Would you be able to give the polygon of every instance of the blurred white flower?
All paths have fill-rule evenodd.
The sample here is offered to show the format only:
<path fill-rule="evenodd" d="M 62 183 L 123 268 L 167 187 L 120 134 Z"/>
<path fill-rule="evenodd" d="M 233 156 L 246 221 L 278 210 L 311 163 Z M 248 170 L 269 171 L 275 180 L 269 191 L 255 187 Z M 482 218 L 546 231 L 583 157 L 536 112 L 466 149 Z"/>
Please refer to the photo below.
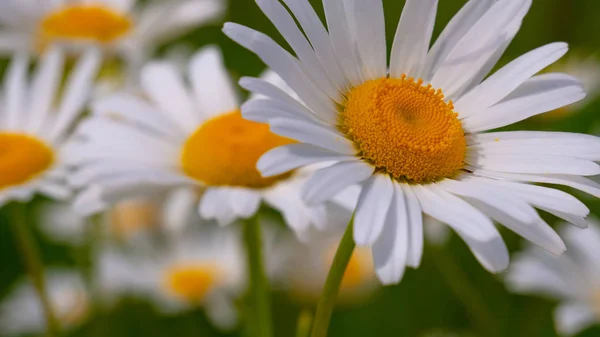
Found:
<path fill-rule="evenodd" d="M 165 251 L 157 249 L 156 254 L 134 255 L 108 246 L 101 254 L 99 262 L 99 283 L 106 299 L 112 301 L 124 295 L 140 296 L 150 299 L 155 305 L 157 310 L 166 314 L 173 314 L 198 307 L 203 307 L 207 315 L 215 325 L 223 329 L 232 329 L 237 323 L 237 312 L 234 301 L 245 291 L 246 282 L 245 257 L 238 233 L 231 228 L 225 229 L 212 226 L 198 230 L 188 231 L 184 234 L 172 239 Z"/>
<path fill-rule="evenodd" d="M 557 329 L 561 334 L 572 335 L 594 324 L 600 323 L 600 224 L 596 221 L 590 221 L 589 229 L 583 230 L 565 226 L 562 232 L 569 250 L 561 257 L 552 256 L 537 248 L 533 247 L 518 255 L 508 273 L 507 278 L 507 285 L 514 292 L 543 295 L 559 300 L 560 304 L 555 311 L 555 321 Z"/>
<path fill-rule="evenodd" d="M 85 243 L 86 235 L 103 235 L 93 240 L 110 240 L 134 246 L 138 244 L 149 245 L 153 237 L 163 235 L 169 236 L 177 235 L 190 226 L 200 224 L 201 220 L 195 209 L 199 198 L 197 191 L 190 189 L 176 189 L 174 190 L 120 201 L 94 219 L 83 216 L 75 211 L 70 203 L 46 201 L 41 204 L 37 215 L 40 228 L 46 237 L 54 241 L 74 245 L 80 245 Z M 101 226 L 101 229 L 95 232 L 91 226 Z"/>
<path fill-rule="evenodd" d="M 17 50 L 29 50 L 40 51 L 46 48 L 49 43 L 59 42 L 74 48 L 91 44 L 102 47 L 108 51 L 118 54 L 136 67 L 145 59 L 161 44 L 211 20 L 217 19 L 226 9 L 226 0 L 166 0 L 155 1 L 119 0 L 59 0 L 55 1 L 39 0 L 3 0 L 0 4 L 0 51 L 5 53 Z"/>
<path fill-rule="evenodd" d="M 3 82 L 0 103 L 0 142 L 2 149 L 0 153 L 0 206 L 12 200 L 28 202 L 37 192 L 56 200 L 65 200 L 71 196 L 71 190 L 66 182 L 67 168 L 63 155 L 74 123 L 82 112 L 91 92 L 92 85 L 100 64 L 101 56 L 98 49 L 88 48 L 75 65 L 62 88 L 61 86 L 64 72 L 65 54 L 61 48 L 53 47 L 46 50 L 31 77 L 29 73 L 29 59 L 26 55 L 18 53 L 13 57 Z M 0 13 L 5 14 L 1 9 Z"/>
<path fill-rule="evenodd" d="M 302 202 L 299 190 L 310 174 L 310 169 L 294 170 L 269 178 L 263 178 L 256 168 L 256 162 L 263 153 L 279 145 L 289 144 L 292 140 L 270 133 L 268 125 L 244 120 L 239 111 L 240 102 L 224 66 L 221 54 L 217 49 L 210 47 L 197 53 L 190 62 L 188 76 L 191 87 L 186 86 L 184 77 L 179 74 L 173 64 L 166 62 L 153 62 L 145 66 L 141 73 L 141 84 L 147 99 L 127 92 L 122 92 L 98 101 L 94 106 L 93 116 L 82 123 L 77 133 L 83 139 L 67 153 L 69 162 L 78 167 L 71 180 L 76 186 L 87 187 L 74 204 L 80 212 L 89 214 L 98 211 L 96 201 L 99 197 L 107 206 L 128 197 L 144 195 L 156 189 L 186 187 L 203 189 L 198 208 L 201 216 L 206 219 L 215 219 L 223 226 L 242 218 L 248 218 L 254 215 L 263 201 L 282 213 L 288 225 L 297 232 L 304 232 L 312 225 L 323 229 L 328 223 L 326 205 L 310 207 Z M 265 76 L 272 90 L 282 93 L 285 88 L 273 74 Z M 261 104 L 259 99 L 251 104 Z"/>
<path fill-rule="evenodd" d="M 89 295 L 79 274 L 73 271 L 67 270 L 51 269 L 46 272 L 46 286 L 51 304 L 62 327 L 67 329 L 74 328 L 83 323 L 87 319 L 90 308 L 90 302 Z M 0 306 L 0 335 L 42 334 L 46 329 L 45 316 L 36 292 L 29 279 L 23 279 L 8 296 Z"/>
<path fill-rule="evenodd" d="M 279 268 L 275 276 L 280 286 L 287 290 L 294 299 L 302 303 L 313 305 L 320 296 L 337 248 L 350 215 L 349 212 L 342 226 L 322 232 L 311 231 L 301 242 L 296 237 L 289 236 L 276 243 L 271 254 L 282 258 L 277 264 Z M 369 248 L 357 247 L 354 252 L 347 267 L 341 286 L 338 301 L 340 305 L 350 305 L 362 303 L 375 293 L 380 287 L 373 266 L 373 257 Z"/>

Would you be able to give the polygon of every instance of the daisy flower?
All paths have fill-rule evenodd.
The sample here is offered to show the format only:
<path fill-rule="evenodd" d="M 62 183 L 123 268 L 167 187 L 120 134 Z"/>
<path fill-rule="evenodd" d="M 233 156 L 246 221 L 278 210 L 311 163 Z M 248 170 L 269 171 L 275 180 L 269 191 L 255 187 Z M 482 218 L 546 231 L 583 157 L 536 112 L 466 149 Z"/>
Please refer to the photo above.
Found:
<path fill-rule="evenodd" d="M 90 308 L 90 301 L 88 292 L 80 275 L 73 271 L 55 269 L 46 271 L 46 281 L 50 299 L 61 325 L 66 328 L 75 328 L 81 324 L 87 319 Z M 29 334 L 42 335 L 45 330 L 45 317 L 38 297 L 29 279 L 25 279 L 17 285 L 0 306 L 0 333 L 4 336 Z"/>
<path fill-rule="evenodd" d="M 242 109 L 244 118 L 269 122 L 272 132 L 298 141 L 268 152 L 258 162 L 258 169 L 265 176 L 275 176 L 304 165 L 326 161 L 336 163 L 315 173 L 304 186 L 303 198 L 310 205 L 317 205 L 356 183 L 363 186 L 356 208 L 353 234 L 357 245 L 372 247 L 376 271 L 382 283 L 399 283 L 406 266 L 417 267 L 421 259 L 423 243 L 422 214 L 427 214 L 449 225 L 462 237 L 484 267 L 493 272 L 507 269 L 509 257 L 504 243 L 492 219 L 557 255 L 566 250 L 563 241 L 537 213 L 535 207 L 585 227 L 586 206 L 571 195 L 556 189 L 527 184 L 537 182 L 570 186 L 600 197 L 600 186 L 585 177 L 600 174 L 600 139 L 588 135 L 544 132 L 487 132 L 581 100 L 585 95 L 580 81 L 561 72 L 534 76 L 567 52 L 566 43 L 551 43 L 523 55 L 491 75 L 487 76 L 514 37 L 531 5 L 531 0 L 473 0 L 468 2 L 449 23 L 430 49 L 438 0 L 407 0 L 399 23 L 388 64 L 382 0 L 323 0 L 327 30 L 307 0 L 284 0 L 287 8 L 277 0 L 257 0 L 258 5 L 279 30 L 296 54 L 292 55 L 264 34 L 234 23 L 225 23 L 224 32 L 235 41 L 255 53 L 291 87 L 300 99 L 295 99 L 259 79 L 245 78 L 239 82 L 244 88 L 268 97 L 247 103 Z"/>
<path fill-rule="evenodd" d="M 217 326 L 223 329 L 233 329 L 237 323 L 237 311 L 234 301 L 242 294 L 246 287 L 245 257 L 239 235 L 236 231 L 205 226 L 201 231 L 189 232 L 169 242 L 169 248 L 156 254 L 129 255 L 113 248 L 107 248 L 101 255 L 99 265 L 99 281 L 103 292 L 110 298 L 126 295 L 132 295 L 147 298 L 153 302 L 158 310 L 166 314 L 173 314 L 203 306 L 209 319 Z"/>
<path fill-rule="evenodd" d="M 0 206 L 10 201 L 28 201 L 37 192 L 54 199 L 62 200 L 69 197 L 71 192 L 65 180 L 67 169 L 62 153 L 74 122 L 78 118 L 86 103 L 101 60 L 100 53 L 95 49 L 88 49 L 75 66 L 68 78 L 64 87 L 61 87 L 65 57 L 63 50 L 53 47 L 45 52 L 30 80 L 28 72 L 29 62 L 27 56 L 20 54 L 15 55 L 4 79 L 4 91 L 0 95 Z M 54 104 L 57 98 L 59 103 Z"/>
<path fill-rule="evenodd" d="M 571 227 L 564 227 L 562 233 L 566 240 L 569 251 L 561 257 L 551 256 L 540 250 L 532 247 L 517 256 L 507 275 L 507 284 L 512 291 L 527 294 L 536 294 L 551 297 L 561 302 L 554 312 L 556 328 L 562 335 L 573 335 L 595 324 L 600 323 L 600 224 L 596 221 L 591 221 L 590 227 L 584 232 Z"/>
<path fill-rule="evenodd" d="M 0 52 L 8 52 L 16 50 L 42 50 L 53 42 L 60 42 L 72 46 L 89 45 L 101 46 L 118 53 L 128 61 L 139 63 L 160 44 L 219 16 L 225 10 L 225 0 L 176 0 L 139 2 L 135 0 L 62 0 L 55 1 L 39 0 L 28 1 L 14 0 L 4 0 L 0 5 Z"/>
<path fill-rule="evenodd" d="M 103 200 L 106 206 L 120 199 L 130 196 L 143 195 L 158 188 L 175 187 L 200 187 L 204 189 L 199 205 L 200 215 L 205 219 L 216 219 L 222 226 L 241 218 L 248 218 L 254 216 L 263 200 L 281 212 L 290 226 L 299 232 L 305 230 L 312 224 L 322 228 L 327 222 L 324 206 L 307 207 L 301 201 L 299 188 L 305 180 L 305 171 L 291 170 L 269 178 L 263 178 L 256 168 L 257 159 L 267 151 L 294 141 L 269 132 L 268 125 L 244 120 L 239 110 L 239 100 L 223 65 L 219 50 L 208 48 L 197 53 L 190 61 L 188 79 L 192 86 L 186 86 L 185 80 L 170 63 L 154 62 L 145 66 L 141 73 L 141 87 L 146 98 L 123 92 L 99 101 L 93 107 L 94 116 L 80 124 L 78 132 L 80 141 L 68 151 L 69 163 L 78 167 L 71 179 L 74 185 L 82 187 L 89 186 L 75 202 L 76 209 L 83 213 L 92 213 L 99 210 L 94 201 Z"/>

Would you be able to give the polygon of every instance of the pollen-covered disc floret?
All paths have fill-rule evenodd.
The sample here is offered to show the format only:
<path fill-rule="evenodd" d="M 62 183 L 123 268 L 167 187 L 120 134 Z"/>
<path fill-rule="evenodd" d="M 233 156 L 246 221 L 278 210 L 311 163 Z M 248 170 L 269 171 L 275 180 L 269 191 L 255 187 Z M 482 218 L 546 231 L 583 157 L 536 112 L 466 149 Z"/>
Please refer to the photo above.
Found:
<path fill-rule="evenodd" d="M 268 125 L 254 122 L 243 119 L 239 111 L 234 111 L 211 119 L 204 123 L 186 142 L 184 146 L 181 159 L 184 172 L 189 176 L 210 186 L 225 186 L 255 188 L 266 188 L 289 176 L 289 173 L 273 177 L 263 178 L 256 168 L 256 162 L 266 152 L 276 147 L 292 143 L 290 139 L 279 136 L 271 132 Z"/>
<path fill-rule="evenodd" d="M 339 126 L 346 136 L 354 142 L 361 157 L 381 171 L 387 173 L 395 179 L 417 183 L 429 182 L 456 175 L 463 167 L 466 150 L 466 142 L 463 130 L 452 103 L 444 101 L 442 92 L 413 79 L 404 77 L 397 79 L 384 78 L 367 82 L 350 90 L 344 109 L 340 114 Z"/>
<path fill-rule="evenodd" d="M 78 5 L 70 6 L 48 14 L 41 23 L 41 34 L 44 39 L 83 39 L 94 40 L 98 42 L 107 43 L 119 38 L 129 32 L 132 26 L 132 22 L 130 18 L 103 6 L 89 5 Z"/>
<path fill-rule="evenodd" d="M 174 266 L 166 271 L 165 278 L 165 285 L 170 293 L 183 300 L 190 302 L 201 302 L 217 282 L 220 276 L 219 268 L 212 264 L 193 264 L 183 264 Z"/>
<path fill-rule="evenodd" d="M 0 190 L 8 187 L 22 184 L 32 179 L 40 174 L 50 167 L 54 160 L 54 152 L 48 145 L 34 137 L 28 135 L 15 133 L 0 133 Z"/>

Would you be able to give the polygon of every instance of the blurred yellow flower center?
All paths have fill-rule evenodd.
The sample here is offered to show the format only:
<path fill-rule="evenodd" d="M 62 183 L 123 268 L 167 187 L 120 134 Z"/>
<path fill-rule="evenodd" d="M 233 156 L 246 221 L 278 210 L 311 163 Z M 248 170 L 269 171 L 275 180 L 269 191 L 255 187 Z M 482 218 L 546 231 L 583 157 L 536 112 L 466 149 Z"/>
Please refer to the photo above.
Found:
<path fill-rule="evenodd" d="M 360 286 L 366 277 L 367 271 L 361 259 L 356 252 L 354 252 L 349 262 L 343 277 L 341 288 L 354 288 Z"/>
<path fill-rule="evenodd" d="M 190 302 L 201 302 L 218 281 L 220 276 L 218 267 L 212 264 L 193 264 L 184 264 L 175 266 L 166 271 L 166 286 L 169 292 L 182 300 Z"/>
<path fill-rule="evenodd" d="M 39 175 L 51 166 L 54 160 L 54 153 L 51 147 L 46 144 L 42 141 L 29 135 L 14 133 L 0 133 L 0 190 L 9 187 L 23 184 Z"/>
<path fill-rule="evenodd" d="M 159 212 L 156 205 L 152 202 L 147 200 L 133 200 L 131 201 L 125 201 L 118 204 L 111 211 L 110 225 L 112 233 L 119 239 L 124 239 L 144 230 L 154 227 L 158 222 Z"/>
<path fill-rule="evenodd" d="M 186 142 L 183 148 L 181 161 L 184 172 L 190 177 L 211 186 L 234 186 L 252 188 L 266 188 L 281 180 L 289 177 L 290 173 L 267 178 L 263 178 L 256 168 L 257 161 L 264 153 L 276 147 L 292 143 L 292 140 L 273 134 L 269 129 L 268 125 L 254 122 L 243 119 L 239 110 L 213 118 L 204 123 L 194 132 Z"/>
<path fill-rule="evenodd" d="M 112 9 L 98 5 L 81 4 L 66 7 L 50 13 L 41 21 L 41 31 L 44 38 L 57 39 L 79 39 L 94 40 L 98 42 L 105 43 L 111 42 L 121 37 L 129 32 L 132 27 L 132 22 L 130 18 Z"/>
<path fill-rule="evenodd" d="M 398 180 L 418 183 L 429 182 L 454 175 L 463 168 L 463 162 L 466 152 L 466 142 L 461 124 L 457 117 L 452 102 L 445 102 L 441 90 L 435 90 L 430 85 L 424 86 L 422 81 L 404 77 L 398 79 L 382 79 L 369 81 L 350 90 L 344 110 L 340 114 L 339 127 L 346 136 L 353 141 L 358 151 L 358 155 L 381 171 L 386 173 Z"/>
<path fill-rule="evenodd" d="M 598 318 L 600 318 L 600 289 L 597 289 L 593 296 L 593 307 Z"/>
<path fill-rule="evenodd" d="M 351 257 L 343 277 L 341 285 L 341 291 L 344 292 L 356 290 L 367 282 L 372 278 L 373 272 L 372 256 L 371 253 L 370 248 L 362 247 L 356 247 Z M 328 270 L 333 261 L 337 248 L 337 244 L 328 249 L 327 260 L 327 268 Z"/>

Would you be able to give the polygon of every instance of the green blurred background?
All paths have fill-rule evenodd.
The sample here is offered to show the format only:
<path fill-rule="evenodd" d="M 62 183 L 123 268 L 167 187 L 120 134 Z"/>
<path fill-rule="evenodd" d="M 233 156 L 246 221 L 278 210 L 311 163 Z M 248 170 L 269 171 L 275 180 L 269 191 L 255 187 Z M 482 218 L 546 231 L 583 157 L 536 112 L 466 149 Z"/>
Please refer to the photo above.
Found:
<path fill-rule="evenodd" d="M 400 285 L 384 288 L 368 302 L 357 307 L 340 309 L 334 315 L 330 332 L 330 337 L 379 336 L 444 336 L 445 332 L 457 336 L 556 336 L 551 313 L 556 303 L 538 298 L 509 294 L 502 283 L 502 275 L 492 275 L 483 270 L 463 243 L 454 234 L 445 248 L 426 247 L 421 269 L 409 270 Z M 501 65 L 534 48 L 553 41 L 567 41 L 573 51 L 584 56 L 592 56 L 600 51 L 600 0 L 534 0 L 532 8 L 520 31 L 501 61 Z M 67 335 L 72 336 L 110 337 L 133 336 L 244 336 L 243 330 L 228 334 L 221 334 L 212 328 L 200 310 L 175 317 L 161 317 L 146 303 L 131 299 L 123 301 L 116 309 L 91 318 L 86 324 Z M 221 22 L 196 30 L 175 43 L 183 43 L 194 49 L 209 44 L 216 44 L 223 49 L 227 66 L 235 78 L 257 75 L 264 70 L 264 65 L 257 57 L 229 40 L 221 32 Z M 598 129 L 600 102 L 596 100 L 582 109 L 565 117 L 549 119 L 535 118 L 510 128 L 537 130 L 557 130 L 590 133 Z M 6 210 L 2 210 L 0 228 L 0 300 L 8 294 L 24 271 L 7 222 Z M 228 11 L 223 21 L 233 21 L 267 33 L 285 46 L 281 37 L 252 0 L 230 0 Z M 46 265 L 78 267 L 85 258 L 85 250 L 50 243 L 38 234 Z M 297 318 L 301 308 L 291 302 L 284 293 L 274 295 L 276 337 L 293 337 Z M 400 0 L 384 0 L 388 38 L 390 44 L 405 1 Z M 435 36 L 464 3 L 464 0 L 440 0 Z M 511 252 L 518 251 L 524 243 L 512 232 L 501 230 Z M 575 192 L 596 214 L 600 214 L 600 203 Z M 600 336 L 600 326 L 581 332 L 580 337 Z M 320 0 L 310 2 L 322 13 Z M 169 45 L 160 49 L 162 54 L 167 52 Z M 553 218 L 548 218 L 549 224 L 557 221 Z"/>

